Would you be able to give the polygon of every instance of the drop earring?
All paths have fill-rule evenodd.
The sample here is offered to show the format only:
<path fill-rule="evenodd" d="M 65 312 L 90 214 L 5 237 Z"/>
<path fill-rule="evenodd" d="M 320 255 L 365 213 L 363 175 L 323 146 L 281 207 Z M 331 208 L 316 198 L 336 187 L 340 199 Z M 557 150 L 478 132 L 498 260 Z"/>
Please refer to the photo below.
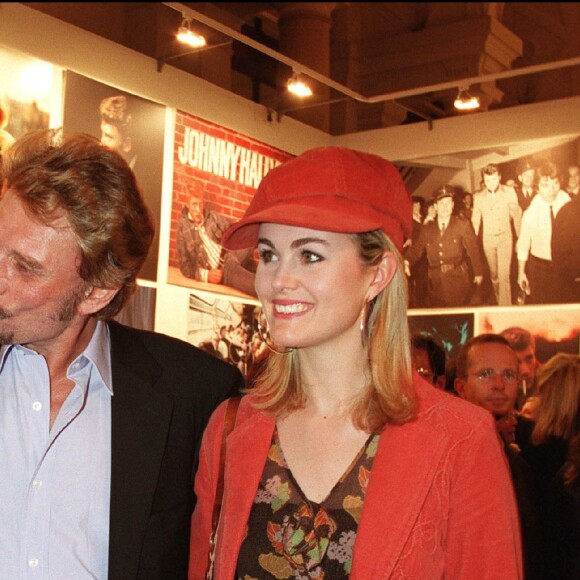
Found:
<path fill-rule="evenodd" d="M 359 327 L 360 329 L 361 343 L 363 347 L 367 347 L 367 328 L 366 330 L 367 317 L 368 303 L 365 302 L 363 305 L 360 316 L 360 320 Z"/>

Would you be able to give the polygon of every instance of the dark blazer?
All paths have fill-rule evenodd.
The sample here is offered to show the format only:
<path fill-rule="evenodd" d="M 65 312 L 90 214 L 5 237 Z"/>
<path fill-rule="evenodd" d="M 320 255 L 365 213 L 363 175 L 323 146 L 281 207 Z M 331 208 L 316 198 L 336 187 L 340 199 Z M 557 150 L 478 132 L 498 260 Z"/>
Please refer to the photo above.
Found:
<path fill-rule="evenodd" d="M 238 391 L 243 382 L 242 376 L 236 368 L 218 360 L 187 343 L 161 334 L 137 330 L 110 321 L 113 392 L 112 403 L 112 425 L 109 572 L 109 580 L 155 579 L 160 580 L 187 578 L 191 514 L 194 506 L 193 481 L 202 433 L 213 410 L 220 402 Z"/>
<path fill-rule="evenodd" d="M 543 580 L 544 576 L 543 566 L 545 565 L 544 557 L 545 553 L 542 538 L 542 532 L 539 514 L 538 498 L 532 470 L 528 463 L 511 447 L 504 443 L 504 448 L 510 469 L 520 519 L 522 539 L 522 547 L 524 566 L 524 576 L 526 580 Z"/>

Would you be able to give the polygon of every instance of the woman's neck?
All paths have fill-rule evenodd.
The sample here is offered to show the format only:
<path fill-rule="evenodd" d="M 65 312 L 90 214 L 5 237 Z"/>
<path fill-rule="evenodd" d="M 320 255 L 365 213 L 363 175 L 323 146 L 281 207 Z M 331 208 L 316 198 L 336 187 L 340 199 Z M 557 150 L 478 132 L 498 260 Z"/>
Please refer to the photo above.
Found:
<path fill-rule="evenodd" d="M 324 415 L 334 415 L 351 408 L 353 402 L 370 381 L 370 369 L 367 360 L 366 350 L 361 346 L 353 351 L 340 353 L 335 350 L 324 353 L 319 349 L 310 349 L 299 352 L 300 381 L 306 395 L 308 406 Z"/>

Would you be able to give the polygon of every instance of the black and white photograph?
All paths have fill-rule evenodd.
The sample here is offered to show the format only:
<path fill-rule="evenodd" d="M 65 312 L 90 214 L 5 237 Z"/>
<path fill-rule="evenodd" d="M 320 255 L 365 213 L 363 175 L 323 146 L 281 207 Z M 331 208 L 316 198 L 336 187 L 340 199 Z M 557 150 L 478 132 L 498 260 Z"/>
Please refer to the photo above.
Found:
<path fill-rule="evenodd" d="M 443 167 L 401 168 L 413 200 L 413 230 L 405 251 L 411 308 L 434 308 L 488 306 L 518 306 L 526 304 L 566 304 L 580 301 L 580 258 L 575 249 L 579 221 L 580 199 L 579 137 L 556 138 L 550 142 L 523 144 L 495 151 L 464 153 L 470 162 L 462 170 Z"/>
<path fill-rule="evenodd" d="M 147 204 L 154 214 L 156 225 L 156 232 L 149 254 L 138 277 L 148 280 L 156 281 L 159 246 L 159 238 L 165 118 L 165 107 L 161 105 L 67 70 L 65 77 L 63 129 L 65 133 L 85 132 L 99 138 L 103 144 L 119 152 L 125 159 L 134 172 Z"/>
<path fill-rule="evenodd" d="M 189 307 L 187 315 L 187 341 L 217 358 L 237 367 L 247 379 L 255 372 L 258 366 L 267 355 L 268 351 L 263 333 L 258 326 L 258 320 L 261 310 L 258 302 L 243 302 L 221 298 L 211 294 L 201 293 L 191 293 L 189 297 Z"/>

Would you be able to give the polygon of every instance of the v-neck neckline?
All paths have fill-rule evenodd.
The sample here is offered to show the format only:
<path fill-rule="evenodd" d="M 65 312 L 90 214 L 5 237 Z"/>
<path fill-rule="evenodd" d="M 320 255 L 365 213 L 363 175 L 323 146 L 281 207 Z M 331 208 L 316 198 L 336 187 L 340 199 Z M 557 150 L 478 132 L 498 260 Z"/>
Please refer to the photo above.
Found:
<path fill-rule="evenodd" d="M 322 501 L 316 502 L 308 497 L 301 488 L 287 462 L 280 440 L 278 430 L 276 425 L 273 436 L 275 445 L 279 448 L 282 462 L 282 466 L 286 471 L 293 484 L 303 500 L 311 506 L 321 507 L 329 500 L 337 489 L 345 480 L 366 451 L 375 437 L 379 437 L 378 433 L 371 433 L 361 447 L 343 473 L 335 483 Z"/>

